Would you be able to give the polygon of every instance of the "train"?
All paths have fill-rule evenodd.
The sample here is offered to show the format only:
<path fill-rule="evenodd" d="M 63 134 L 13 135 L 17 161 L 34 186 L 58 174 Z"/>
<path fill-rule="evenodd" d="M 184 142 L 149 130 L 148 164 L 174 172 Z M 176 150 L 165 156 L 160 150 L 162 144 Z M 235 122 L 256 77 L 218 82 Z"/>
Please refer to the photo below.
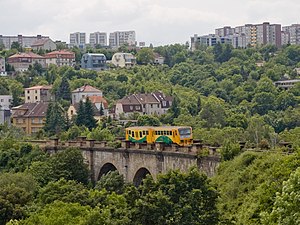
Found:
<path fill-rule="evenodd" d="M 134 127 L 129 127 L 125 129 L 126 140 L 135 143 L 147 143 L 152 144 L 157 142 L 161 142 L 167 144 L 176 144 L 180 146 L 189 146 L 193 144 L 193 139 L 192 128 L 187 126 L 162 126 L 158 127 L 148 126 L 138 126 Z"/>

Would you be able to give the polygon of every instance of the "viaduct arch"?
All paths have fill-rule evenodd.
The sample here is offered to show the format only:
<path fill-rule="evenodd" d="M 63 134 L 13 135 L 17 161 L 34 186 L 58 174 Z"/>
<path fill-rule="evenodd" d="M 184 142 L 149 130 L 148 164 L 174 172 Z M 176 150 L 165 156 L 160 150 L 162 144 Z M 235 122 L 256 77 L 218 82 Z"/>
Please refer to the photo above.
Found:
<path fill-rule="evenodd" d="M 215 149 L 210 149 L 209 154 L 204 156 L 198 153 L 204 150 L 201 145 L 197 145 L 186 147 L 179 147 L 174 145 L 170 146 L 166 146 L 161 143 L 151 144 L 151 145 L 135 143 L 122 142 L 122 148 L 116 148 L 108 147 L 105 142 L 98 142 L 91 140 L 71 141 L 63 143 L 58 141 L 58 139 L 54 139 L 50 141 L 30 142 L 37 144 L 51 154 L 61 151 L 69 147 L 76 147 L 80 149 L 85 160 L 88 165 L 91 172 L 91 179 L 96 182 L 102 176 L 110 171 L 116 170 L 124 176 L 125 181 L 133 183 L 137 185 L 141 184 L 143 178 L 149 173 L 155 180 L 159 173 L 167 173 L 168 171 L 177 169 L 184 172 L 188 170 L 190 167 L 195 166 L 210 176 L 214 175 L 217 167 L 220 161 L 220 156 L 216 153 Z"/>

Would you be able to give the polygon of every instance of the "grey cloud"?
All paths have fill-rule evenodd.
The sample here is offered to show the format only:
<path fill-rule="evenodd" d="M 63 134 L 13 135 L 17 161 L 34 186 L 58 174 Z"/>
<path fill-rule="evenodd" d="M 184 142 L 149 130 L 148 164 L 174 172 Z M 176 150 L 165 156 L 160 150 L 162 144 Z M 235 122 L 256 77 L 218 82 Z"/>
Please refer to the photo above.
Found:
<path fill-rule="evenodd" d="M 229 0 L 225 1 L 219 0 L 212 1 L 194 0 L 122 0 L 90 0 L 86 1 L 78 0 L 0 0 L 0 7 L 1 9 L 0 20 L 6 22 L 1 25 L 0 33 L 6 35 L 11 34 L 13 35 L 21 33 L 25 35 L 34 34 L 42 34 L 49 35 L 54 39 L 68 40 L 70 32 L 79 31 L 87 32 L 102 31 L 110 32 L 116 30 L 136 30 L 138 41 L 146 41 L 146 43 L 165 44 L 177 42 L 183 43 L 189 39 L 189 37 L 195 33 L 202 34 L 214 32 L 215 28 L 227 25 L 237 26 L 247 23 L 260 23 L 266 21 L 286 25 L 298 22 L 300 6 L 300 2 L 296 0 Z"/>

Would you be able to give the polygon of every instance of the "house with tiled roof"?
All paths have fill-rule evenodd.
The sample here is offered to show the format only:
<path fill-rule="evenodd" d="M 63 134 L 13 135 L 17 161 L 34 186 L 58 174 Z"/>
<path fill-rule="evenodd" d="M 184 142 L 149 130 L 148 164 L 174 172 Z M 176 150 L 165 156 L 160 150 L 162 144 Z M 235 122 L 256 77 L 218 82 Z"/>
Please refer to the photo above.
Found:
<path fill-rule="evenodd" d="M 44 69 L 45 67 L 45 59 L 44 57 L 39 55 L 32 52 L 28 52 L 24 53 L 18 53 L 13 55 L 9 57 L 8 58 L 7 63 L 14 67 L 15 71 L 21 71 L 19 72 L 27 71 L 30 65 L 32 66 L 36 63 L 37 63 L 41 64 Z"/>
<path fill-rule="evenodd" d="M 113 111 L 115 114 L 116 118 L 120 118 L 120 115 L 128 116 L 131 114 L 135 113 L 151 115 L 160 115 L 165 114 L 172 104 L 173 98 L 170 96 L 165 96 L 162 92 L 156 91 L 158 92 L 149 93 L 145 93 L 133 94 L 125 97 L 117 101 Z"/>
<path fill-rule="evenodd" d="M 47 67 L 49 67 L 49 65 L 53 64 L 59 67 L 64 66 L 71 66 L 71 67 L 75 66 L 75 53 L 70 51 L 64 50 L 57 50 L 59 51 L 55 51 L 45 54 L 46 66 Z"/>
<path fill-rule="evenodd" d="M 79 103 L 79 102 L 87 97 L 95 96 L 99 96 L 101 97 L 103 96 L 102 91 L 89 85 L 85 85 L 72 91 L 72 104 Z"/>
<path fill-rule="evenodd" d="M 41 50 L 55 50 L 56 48 L 56 44 L 49 38 L 41 38 L 43 39 L 37 39 L 33 44 L 32 42 L 31 48 L 34 50 L 38 50 L 36 51 Z"/>
<path fill-rule="evenodd" d="M 12 108 L 12 121 L 13 125 L 17 127 L 22 129 L 26 134 L 33 134 L 37 132 L 43 128 L 45 123 L 47 110 L 48 108 L 48 102 L 38 102 L 36 103 L 26 103 L 22 105 L 15 107 Z"/>

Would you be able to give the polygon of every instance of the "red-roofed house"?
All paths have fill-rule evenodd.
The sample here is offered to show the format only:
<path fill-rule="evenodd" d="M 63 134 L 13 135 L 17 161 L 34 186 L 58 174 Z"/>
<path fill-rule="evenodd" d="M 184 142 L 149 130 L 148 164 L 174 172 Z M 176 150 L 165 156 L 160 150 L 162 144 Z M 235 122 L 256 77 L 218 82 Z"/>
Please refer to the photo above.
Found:
<path fill-rule="evenodd" d="M 35 87 L 25 88 L 25 103 L 29 103 L 44 102 L 48 102 L 54 99 L 53 95 L 51 93 L 52 86 L 33 86 Z"/>
<path fill-rule="evenodd" d="M 31 48 L 34 50 L 38 50 L 36 51 L 41 50 L 55 50 L 56 48 L 56 44 L 49 38 L 42 38 L 44 39 L 39 39 L 34 42 L 31 46 Z"/>
<path fill-rule="evenodd" d="M 60 51 L 54 51 L 49 53 L 44 56 L 46 59 L 46 65 L 47 67 L 51 64 L 57 65 L 58 67 L 65 66 L 72 66 L 72 68 L 75 64 L 75 53 L 70 51 L 62 50 L 58 50 Z"/>
<path fill-rule="evenodd" d="M 81 87 L 76 89 L 77 90 L 72 91 L 72 104 L 78 103 L 81 101 L 79 100 L 83 100 L 87 97 L 94 96 L 103 96 L 102 91 L 93 87 L 89 85 L 85 85 Z"/>
<path fill-rule="evenodd" d="M 14 67 L 15 71 L 27 71 L 30 65 L 35 65 L 33 64 L 37 63 L 41 64 L 44 69 L 45 67 L 45 58 L 39 55 L 32 52 L 28 52 L 24 53 L 18 53 L 9 57 L 7 62 L 12 66 Z"/>

